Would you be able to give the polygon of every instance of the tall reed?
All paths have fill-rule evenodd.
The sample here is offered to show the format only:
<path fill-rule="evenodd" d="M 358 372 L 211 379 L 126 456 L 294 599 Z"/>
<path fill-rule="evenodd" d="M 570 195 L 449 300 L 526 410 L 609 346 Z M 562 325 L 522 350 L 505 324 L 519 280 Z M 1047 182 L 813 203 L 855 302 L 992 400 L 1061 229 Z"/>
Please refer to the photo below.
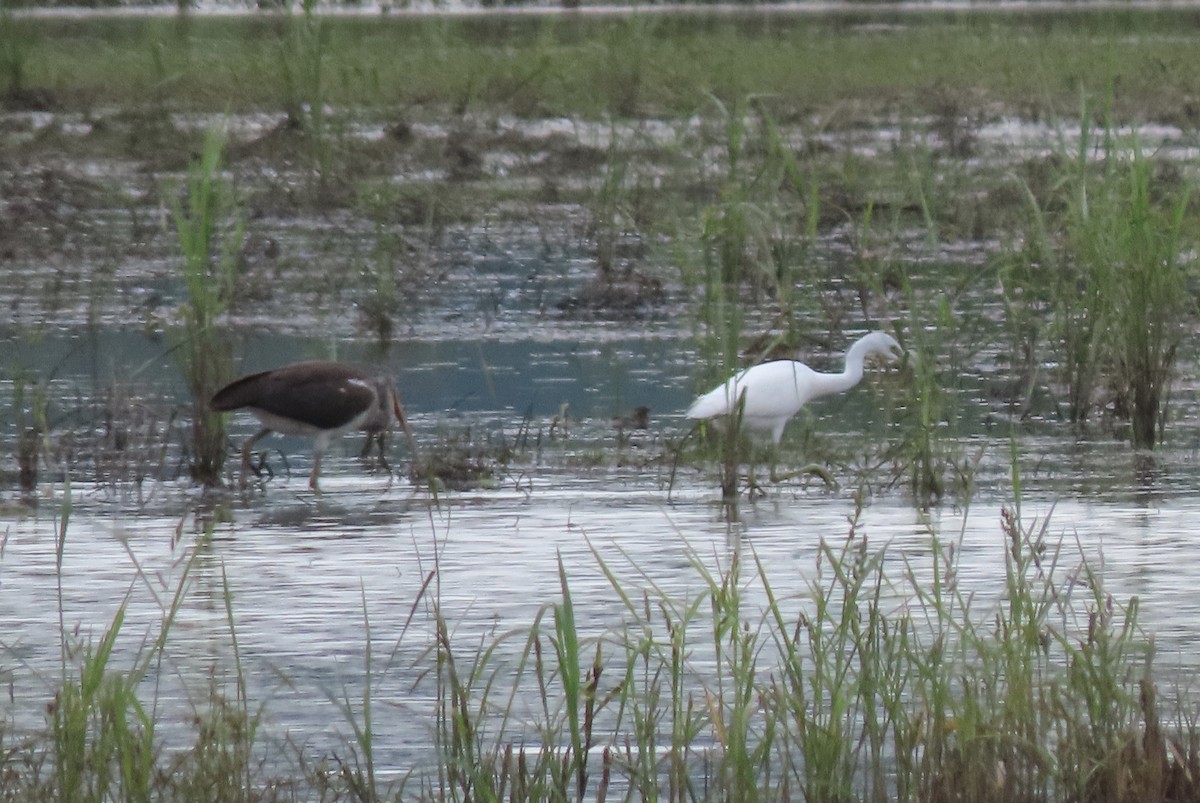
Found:
<path fill-rule="evenodd" d="M 226 450 L 226 439 L 223 417 L 209 408 L 208 401 L 214 392 L 232 377 L 232 342 L 218 320 L 232 302 L 243 235 L 243 225 L 232 186 L 222 174 L 224 132 L 216 126 L 208 131 L 200 158 L 190 167 L 187 182 L 173 208 L 172 220 L 182 255 L 181 270 L 186 295 L 181 311 L 181 326 L 171 330 L 174 353 L 183 371 L 193 402 L 192 435 L 190 469 L 193 480 L 204 485 L 220 485 Z"/>
<path fill-rule="evenodd" d="M 158 663 L 184 595 L 190 565 L 186 565 L 170 607 L 165 610 L 156 635 L 146 638 L 130 668 L 121 671 L 112 665 L 117 640 L 121 635 L 133 588 L 123 599 L 98 642 L 76 640 L 65 619 L 63 564 L 67 550 L 72 501 L 69 481 L 63 491 L 63 502 L 57 525 L 55 552 L 60 624 L 60 685 L 48 712 L 53 780 L 51 785 L 53 799 L 79 801 L 151 801 L 159 778 L 159 748 L 153 707 L 146 708 L 139 695 L 139 685 L 148 672 L 162 669 Z"/>
<path fill-rule="evenodd" d="M 718 119 L 724 129 L 722 173 L 717 176 L 716 201 L 703 209 L 701 237 L 706 273 L 726 286 L 746 291 L 754 303 L 765 293 L 779 309 L 779 317 L 790 335 L 800 263 L 815 232 L 815 194 L 801 167 L 765 107 L 751 99 L 753 112 L 742 101 L 729 107 L 714 98 Z"/>
<path fill-rule="evenodd" d="M 1191 199 L 1187 183 L 1173 187 L 1158 177 L 1154 160 L 1144 155 L 1137 140 L 1110 144 L 1103 167 L 1102 184 L 1092 192 L 1088 209 L 1081 210 L 1075 250 L 1101 286 L 1103 333 L 1117 410 L 1126 411 L 1131 421 L 1133 446 L 1152 449 L 1160 437 L 1166 420 L 1165 403 L 1178 349 L 1188 331 L 1187 323 L 1197 304 L 1192 286 L 1195 237 L 1183 230 Z"/>
<path fill-rule="evenodd" d="M 602 179 L 591 199 L 591 220 L 589 226 L 589 234 L 595 242 L 597 267 L 601 280 L 613 281 L 617 272 L 617 251 L 620 240 L 627 227 L 627 216 L 628 195 L 626 183 L 630 159 L 628 145 L 623 140 L 616 125 L 612 124 L 609 129 L 609 140 Z"/>
<path fill-rule="evenodd" d="M 909 317 L 906 335 L 906 380 L 899 391 L 901 400 L 886 407 L 898 412 L 903 441 L 899 448 L 897 461 L 901 471 L 906 472 L 914 499 L 923 507 L 935 503 L 948 493 L 955 492 L 962 498 L 970 498 L 971 466 L 963 460 L 961 443 L 954 435 L 959 414 L 956 403 L 957 396 L 949 388 L 956 373 L 947 361 L 954 358 L 945 351 L 956 348 L 956 333 L 961 334 L 964 316 L 955 308 L 961 297 L 958 292 L 944 290 L 931 298 L 914 290 L 908 276 L 902 274 L 901 281 Z"/>
<path fill-rule="evenodd" d="M 322 182 L 332 176 L 333 144 L 330 135 L 330 118 L 326 109 L 326 65 L 332 27 L 317 15 L 315 0 L 301 0 L 302 13 L 297 17 L 288 9 L 285 28 L 278 52 L 284 90 L 283 104 L 289 126 L 303 133 L 314 160 L 317 175 Z"/>

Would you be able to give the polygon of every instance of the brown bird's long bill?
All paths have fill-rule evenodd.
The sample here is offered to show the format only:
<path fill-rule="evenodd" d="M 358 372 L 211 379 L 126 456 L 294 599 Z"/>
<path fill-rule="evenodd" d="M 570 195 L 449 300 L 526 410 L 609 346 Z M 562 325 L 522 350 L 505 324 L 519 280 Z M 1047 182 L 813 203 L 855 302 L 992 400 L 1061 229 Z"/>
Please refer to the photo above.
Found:
<path fill-rule="evenodd" d="M 408 442 L 411 451 L 415 454 L 416 450 L 415 440 L 404 410 L 400 402 L 398 393 L 394 392 L 392 395 L 393 405 L 393 411 L 396 419 Z"/>

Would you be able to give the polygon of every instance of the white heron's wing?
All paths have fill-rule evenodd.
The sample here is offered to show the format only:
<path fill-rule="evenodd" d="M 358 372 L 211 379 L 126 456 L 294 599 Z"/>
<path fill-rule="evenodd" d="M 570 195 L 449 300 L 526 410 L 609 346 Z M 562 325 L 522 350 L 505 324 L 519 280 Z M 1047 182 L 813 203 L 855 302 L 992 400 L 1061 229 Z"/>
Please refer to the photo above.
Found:
<path fill-rule="evenodd" d="M 730 414 L 736 409 L 741 395 L 745 395 L 744 417 L 750 420 L 787 418 L 795 414 L 813 395 L 813 371 L 805 365 L 795 361 L 782 360 L 761 364 L 742 371 L 718 387 L 697 399 L 686 411 L 687 418 L 701 419 Z"/>
<path fill-rule="evenodd" d="M 698 398 L 690 405 L 685 414 L 688 419 L 706 419 L 728 414 L 736 405 L 737 396 L 739 391 L 738 381 L 743 376 L 744 372 L 731 378 L 721 385 Z"/>

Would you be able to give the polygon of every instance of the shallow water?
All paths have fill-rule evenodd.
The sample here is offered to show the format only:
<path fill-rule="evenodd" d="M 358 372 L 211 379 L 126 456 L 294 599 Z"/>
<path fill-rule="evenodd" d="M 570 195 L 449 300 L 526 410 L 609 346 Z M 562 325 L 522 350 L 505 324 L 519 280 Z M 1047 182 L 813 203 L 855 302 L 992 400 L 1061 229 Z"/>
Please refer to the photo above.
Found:
<path fill-rule="evenodd" d="M 192 713 L 206 710 L 210 685 L 232 695 L 234 633 L 252 707 L 265 706 L 264 745 L 274 766 L 288 766 L 299 748 L 316 756 L 344 750 L 353 730 L 338 705 L 361 708 L 369 640 L 377 767 L 391 779 L 433 762 L 436 691 L 429 671 L 435 641 L 434 600 L 466 665 L 482 645 L 501 640 L 493 666 L 516 666 L 535 618 L 562 599 L 558 561 L 565 568 L 582 633 L 599 638 L 630 618 L 599 564 L 608 565 L 634 600 L 644 590 L 687 601 L 706 590 L 704 572 L 719 572 L 739 553 L 760 559 L 783 610 L 797 617 L 810 601 L 822 540 L 840 546 L 850 532 L 855 474 L 839 474 L 840 490 L 792 482 L 755 503 L 743 502 L 735 523 L 725 521 L 711 472 L 684 467 L 671 487 L 662 443 L 682 436 L 698 358 L 688 333 L 666 316 L 631 323 L 544 318 L 516 287 L 532 272 L 552 273 L 514 235 L 483 270 L 481 284 L 499 288 L 501 327 L 471 318 L 434 336 L 437 308 L 383 354 L 355 339 L 339 344 L 338 358 L 377 365 L 397 378 L 423 450 L 464 429 L 512 441 L 521 430 L 535 443 L 485 487 L 432 497 L 403 476 L 407 450 L 396 441 L 389 450 L 398 478 L 370 472 L 354 457 L 359 439 L 346 438 L 325 463 L 321 498 L 308 492 L 309 446 L 301 439 L 274 438 L 264 444 L 277 476 L 260 492 L 227 497 L 214 513 L 182 479 L 151 474 L 136 493 L 128 485 L 88 481 L 87 465 L 67 491 L 62 476 L 47 473 L 36 510 L 8 509 L 0 567 L 0 673 L 13 690 L 3 714 L 18 730 L 41 728 L 60 673 L 59 627 L 95 643 L 128 595 L 129 607 L 113 666 L 126 672 L 154 639 L 188 570 L 162 667 L 146 680 L 144 694 L 157 702 L 165 743 L 187 746 Z M 1200 569 L 1191 546 L 1199 485 L 1196 389 L 1183 381 L 1169 440 L 1149 468 L 1120 441 L 1077 439 L 1052 422 L 1018 427 L 984 393 L 987 378 L 1004 370 L 985 353 L 957 392 L 964 397 L 964 454 L 978 454 L 973 500 L 965 513 L 959 497 L 925 514 L 882 469 L 866 473 L 870 497 L 858 531 L 875 548 L 887 547 L 889 573 L 928 579 L 932 570 L 931 532 L 957 545 L 960 581 L 977 599 L 981 618 L 1003 589 L 1000 505 L 1011 504 L 1009 434 L 1018 433 L 1026 521 L 1052 513 L 1048 540 L 1063 543 L 1061 583 L 1069 589 L 1078 551 L 1097 567 L 1118 604 L 1138 595 L 1145 627 L 1156 636 L 1162 664 L 1194 669 L 1198 627 L 1190 576 Z M 186 393 L 161 339 L 125 329 L 59 327 L 31 340 L 21 329 L 8 332 L 23 371 L 53 365 L 54 417 L 87 430 L 88 398 L 116 382 L 150 406 L 177 405 L 186 416 Z M 900 375 L 867 382 L 843 398 L 816 403 L 792 428 L 817 433 L 845 452 L 868 439 L 897 437 L 881 408 Z M 296 336 L 257 334 L 240 341 L 239 367 L 251 371 L 318 354 L 322 344 Z M 610 420 L 638 403 L 652 408 L 651 429 L 618 436 Z M 68 495 L 72 503 L 60 575 L 55 566 L 60 511 Z M 747 582 L 743 604 L 756 617 L 766 602 L 759 582 Z M 239 414 L 229 421 L 234 441 L 254 432 L 253 420 Z M 472 289 L 463 289 L 448 309 L 470 308 Z M 551 435 L 551 423 L 566 410 L 566 428 Z M 436 568 L 436 583 L 424 597 L 421 586 Z M 696 672 L 707 666 L 702 650 L 692 657 Z M 213 520 L 211 538 L 197 531 Z M 790 459 L 803 459 L 794 440 Z"/>

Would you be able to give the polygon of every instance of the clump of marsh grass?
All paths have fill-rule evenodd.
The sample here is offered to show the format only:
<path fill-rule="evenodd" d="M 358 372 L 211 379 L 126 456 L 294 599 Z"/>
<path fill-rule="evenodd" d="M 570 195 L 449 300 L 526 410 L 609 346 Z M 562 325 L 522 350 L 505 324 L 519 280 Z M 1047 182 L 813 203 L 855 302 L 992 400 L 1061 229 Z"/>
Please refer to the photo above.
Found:
<path fill-rule="evenodd" d="M 171 463 L 173 456 L 171 446 L 180 437 L 176 430 L 180 427 L 176 410 L 163 409 L 149 400 L 136 396 L 128 386 L 117 384 L 107 389 L 92 401 L 90 414 L 92 441 L 74 444 L 76 448 L 88 449 L 98 482 L 108 483 L 115 494 L 121 492 L 125 483 L 132 483 L 140 496 L 145 479 L 166 479 L 178 474 L 181 468 Z"/>
<path fill-rule="evenodd" d="M 375 226 L 369 254 L 362 259 L 359 274 L 362 281 L 357 289 L 355 301 L 363 326 L 375 335 L 381 347 L 391 342 L 397 316 L 407 307 L 414 304 L 444 278 L 435 258 L 435 252 L 444 228 L 447 211 L 439 190 L 392 185 L 380 182 L 359 186 L 356 205 Z M 418 238 L 413 236 L 412 231 L 422 231 Z"/>
<path fill-rule="evenodd" d="M 491 486 L 495 484 L 515 455 L 514 446 L 502 432 L 480 437 L 472 434 L 471 427 L 461 431 L 447 433 L 444 439 L 422 450 L 420 455 L 414 455 L 409 470 L 412 482 L 426 485 L 435 491 L 446 490 L 461 490 Z"/>
<path fill-rule="evenodd" d="M 181 269 L 186 295 L 181 311 L 181 327 L 171 330 L 174 353 L 184 373 L 193 401 L 190 471 L 194 480 L 204 485 L 220 485 L 226 449 L 226 438 L 223 417 L 209 408 L 208 401 L 214 392 L 232 377 L 232 344 L 226 332 L 216 323 L 232 302 L 244 227 L 236 209 L 236 194 L 221 173 L 225 135 L 218 127 L 208 131 L 202 154 L 189 170 L 187 183 L 173 209 L 172 220 L 182 254 Z"/>
<path fill-rule="evenodd" d="M 1092 194 L 1091 211 L 1083 215 L 1077 251 L 1082 262 L 1090 266 L 1104 290 L 1103 319 L 1111 339 L 1105 346 L 1111 366 L 1115 409 L 1130 416 L 1133 446 L 1152 449 L 1160 437 L 1166 420 L 1165 402 L 1179 346 L 1187 333 L 1186 322 L 1196 309 L 1196 299 L 1190 287 L 1192 264 L 1187 254 L 1192 245 L 1183 228 L 1191 196 L 1186 188 L 1168 187 L 1156 174 L 1154 161 L 1143 155 L 1136 141 L 1129 144 L 1130 152 L 1124 159 L 1107 158 L 1101 192 Z"/>
<path fill-rule="evenodd" d="M 1196 310 L 1191 252 L 1195 237 L 1186 222 L 1191 200 L 1190 191 L 1162 173 L 1156 160 L 1144 154 L 1135 136 L 1121 137 L 1110 126 L 1101 131 L 1100 142 L 1094 143 L 1086 107 L 1081 122 L 1079 147 L 1073 158 L 1062 160 L 1059 178 L 1050 197 L 1039 198 L 1027 187 L 1030 213 L 1023 245 L 1001 269 L 1010 306 L 1046 311 L 1038 328 L 1027 336 L 1031 342 L 1044 330 L 1067 395 L 1069 420 L 1081 424 L 1093 414 L 1100 391 L 1108 390 L 1109 411 L 1117 418 L 1130 421 L 1130 438 L 1135 448 L 1153 448 L 1162 436 L 1167 416 L 1167 399 L 1178 350 L 1186 333 L 1186 321 Z"/>
<path fill-rule="evenodd" d="M 36 378 L 30 369 L 15 369 L 10 376 L 12 393 L 9 419 L 16 472 L 5 472 L 4 482 L 15 482 L 23 502 L 36 504 L 40 484 L 78 477 L 82 471 L 99 491 L 103 490 L 115 497 L 133 493 L 142 503 L 145 480 L 172 480 L 186 472 L 176 445 L 188 438 L 185 421 L 173 404 L 163 401 L 160 394 L 152 399 L 138 394 L 133 385 L 123 381 L 90 393 L 71 390 L 69 383 L 51 383 L 46 377 Z M 51 395 L 59 400 L 51 405 Z"/>
<path fill-rule="evenodd" d="M 377 224 L 375 242 L 369 263 L 361 271 L 366 284 L 366 288 L 357 305 L 363 317 L 365 324 L 376 336 L 378 343 L 383 346 L 391 342 L 394 326 L 394 317 L 400 305 L 396 266 L 400 256 L 397 252 L 404 244 L 402 239 L 384 231 L 382 226 Z"/>
<path fill-rule="evenodd" d="M 576 315 L 639 317 L 666 300 L 663 281 L 642 267 L 648 250 L 644 229 L 647 222 L 643 202 L 653 192 L 645 188 L 638 174 L 634 136 L 622 133 L 622 128 L 613 122 L 609 127 L 608 142 L 598 186 L 590 194 L 587 234 L 595 253 L 596 274 L 580 291 L 557 301 L 554 305 L 564 313 Z"/>
<path fill-rule="evenodd" d="M 127 672 L 115 670 L 111 664 L 116 641 L 121 633 L 130 597 L 124 598 L 98 642 L 76 641 L 64 618 L 62 566 L 67 549 L 72 503 L 69 483 L 57 523 L 55 551 L 58 583 L 61 685 L 48 709 L 50 761 L 53 775 L 46 783 L 55 800 L 104 801 L 111 795 L 131 800 L 148 800 L 155 781 L 156 743 L 156 722 L 139 697 L 137 686 L 156 661 L 171 628 L 186 582 L 186 569 L 174 601 L 165 614 L 156 638 L 142 651 L 142 655 Z"/>
<path fill-rule="evenodd" d="M 60 424 L 54 427 L 54 436 L 47 446 L 47 457 L 61 474 L 77 477 L 79 471 L 90 471 L 98 490 L 105 489 L 113 498 L 133 494 L 143 505 L 149 498 L 143 495 L 147 480 L 172 480 L 189 471 L 177 446 L 190 438 L 190 423 L 174 406 L 163 402 L 161 397 L 149 398 L 138 393 L 134 386 L 126 382 L 119 382 L 108 387 L 96 389 L 95 395 L 80 399 L 80 405 L 62 418 L 75 419 L 74 425 L 66 428 Z"/>
<path fill-rule="evenodd" d="M 887 409 L 896 411 L 902 440 L 892 451 L 899 474 L 906 474 L 912 496 L 922 507 L 934 504 L 950 493 L 961 499 L 969 499 L 973 467 L 963 456 L 961 443 L 956 436 L 958 415 L 956 395 L 948 388 L 963 361 L 959 353 L 961 334 L 967 326 L 962 320 L 964 316 L 956 307 L 961 298 L 960 292 L 940 290 L 932 299 L 914 289 L 907 275 L 900 271 L 900 282 L 908 310 L 906 377 L 897 403 L 885 404 Z"/>
<path fill-rule="evenodd" d="M 781 318 L 793 318 L 796 282 L 801 277 L 796 267 L 808 249 L 817 221 L 815 193 L 810 191 L 803 200 L 793 195 L 809 187 L 800 165 L 769 114 L 758 104 L 756 118 L 740 103 L 729 108 L 714 99 L 724 129 L 722 174 L 718 176 L 717 200 L 702 211 L 703 287 L 707 290 L 717 283 L 747 291 L 752 302 L 765 295 L 778 305 Z M 685 284 L 696 285 L 695 279 L 685 275 Z"/>
<path fill-rule="evenodd" d="M 846 538 L 822 543 L 803 594 L 777 590 L 773 574 L 749 548 L 735 549 L 715 564 L 687 550 L 701 589 L 681 599 L 632 566 L 635 583 L 622 579 L 623 571 L 595 552 L 623 612 L 622 623 L 592 636 L 580 631 L 566 571 L 560 567 L 562 598 L 536 619 L 517 665 L 497 658 L 499 642 L 482 644 L 469 655 L 453 648 L 450 623 L 439 624 L 441 795 L 521 799 L 690 798 L 848 800 L 1136 800 L 1149 782 L 1157 790 L 1197 789 L 1189 777 L 1195 733 L 1170 731 L 1159 718 L 1152 672 L 1153 646 L 1137 627 L 1137 598 L 1121 604 L 1105 591 L 1102 575 L 1049 534 L 1049 520 L 1026 521 L 1017 503 L 1001 513 L 1004 585 L 997 598 L 983 599 L 959 577 L 959 544 L 931 530 L 929 561 L 896 556 L 866 536 L 857 507 Z M 519 704 L 531 692 L 537 706 Z"/>
<path fill-rule="evenodd" d="M 545 419 L 535 415 L 531 404 L 514 431 L 474 425 L 448 428 L 439 433 L 437 439 L 412 460 L 409 473 L 413 482 L 428 485 L 432 491 L 492 488 L 511 481 L 518 490 L 527 488 L 530 480 L 530 467 L 554 458 L 558 466 L 587 467 L 635 464 L 647 469 L 661 462 L 661 453 L 651 448 L 636 460 L 630 459 L 630 449 L 641 447 L 641 440 L 625 430 L 650 433 L 649 409 L 635 407 L 630 416 L 613 418 L 617 453 L 612 453 L 608 431 L 599 439 L 578 434 L 568 404 L 562 404 L 557 413 Z"/>
<path fill-rule="evenodd" d="M 616 271 L 618 245 L 628 223 L 626 183 L 629 170 L 629 152 L 615 124 L 610 125 L 609 140 L 602 179 L 592 197 L 591 208 L 590 234 L 596 245 L 597 268 L 601 278 L 611 280 Z"/>

